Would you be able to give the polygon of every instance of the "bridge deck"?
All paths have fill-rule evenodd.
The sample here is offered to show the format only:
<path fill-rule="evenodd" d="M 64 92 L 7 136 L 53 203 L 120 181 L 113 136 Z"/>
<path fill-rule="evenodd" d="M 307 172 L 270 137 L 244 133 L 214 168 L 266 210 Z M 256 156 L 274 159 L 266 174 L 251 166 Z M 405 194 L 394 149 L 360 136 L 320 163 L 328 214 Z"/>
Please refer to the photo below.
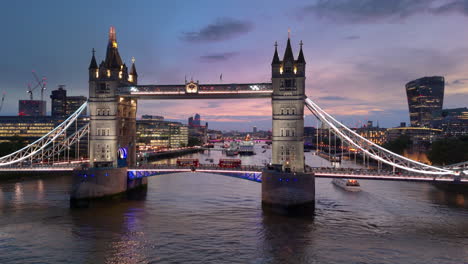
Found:
<path fill-rule="evenodd" d="M 271 83 L 257 83 L 235 84 L 201 84 L 199 85 L 194 83 L 197 88 L 193 90 L 189 90 L 186 85 L 144 85 L 125 87 L 120 88 L 120 95 L 124 97 L 128 97 L 147 100 L 156 99 L 160 100 L 163 99 L 236 99 L 259 98 L 271 98 L 272 92 L 272 87 Z"/>
<path fill-rule="evenodd" d="M 455 178 L 452 176 L 439 176 L 419 174 L 394 174 L 391 172 L 383 171 L 379 172 L 375 170 L 369 170 L 341 169 L 337 170 L 329 168 L 314 168 L 308 167 L 307 172 L 313 172 L 316 178 L 347 178 L 371 180 L 398 181 L 427 182 L 454 182 Z M 227 174 L 236 174 L 261 173 L 265 166 L 242 166 L 238 168 L 221 168 L 216 165 L 202 165 L 194 170 L 198 172 L 223 174 L 224 171 Z M 145 177 L 163 174 L 185 172 L 190 172 L 193 170 L 188 167 L 181 167 L 168 165 L 160 166 L 147 166 L 135 168 L 129 168 L 129 172 L 139 173 Z M 457 181 L 464 183 L 468 183 L 468 178 L 457 178 Z M 257 181 L 261 182 L 261 178 Z"/>
<path fill-rule="evenodd" d="M 316 178 L 348 178 L 370 180 L 399 181 L 426 182 L 453 182 L 468 183 L 468 177 L 460 177 L 456 178 L 449 175 L 439 176 L 419 174 L 394 174 L 389 171 L 382 171 L 358 169 L 346 169 L 316 168 L 308 167 L 306 172 L 313 172 Z M 261 176 L 262 170 L 266 167 L 257 165 L 249 166 L 243 166 L 236 168 L 221 168 L 216 165 L 204 164 L 194 169 L 198 172 L 222 174 L 261 182 Z M 129 174 L 135 177 L 147 177 L 164 174 L 187 172 L 192 172 L 192 168 L 188 167 L 181 167 L 174 165 L 144 165 L 140 167 L 128 168 Z M 6 167 L 0 167 L 0 172 L 10 172 L 59 171 L 63 172 L 72 171 L 80 166 L 79 164 L 64 164 L 55 166 L 50 166 Z"/>

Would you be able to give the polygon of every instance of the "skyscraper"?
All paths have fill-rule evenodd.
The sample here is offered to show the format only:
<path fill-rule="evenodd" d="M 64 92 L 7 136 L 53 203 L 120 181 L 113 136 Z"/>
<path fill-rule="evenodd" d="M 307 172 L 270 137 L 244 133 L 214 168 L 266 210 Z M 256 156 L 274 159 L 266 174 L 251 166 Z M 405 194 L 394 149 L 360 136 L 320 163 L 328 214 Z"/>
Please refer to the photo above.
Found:
<path fill-rule="evenodd" d="M 51 115 L 54 117 L 62 117 L 66 116 L 66 112 L 67 108 L 66 109 L 67 101 L 67 93 L 65 89 L 64 90 L 65 85 L 59 85 L 58 89 L 51 92 L 51 97 L 50 95 L 51 101 Z"/>
<path fill-rule="evenodd" d="M 197 113 L 196 113 L 194 118 L 193 125 L 196 126 L 200 126 L 201 124 L 201 118 L 199 114 Z"/>
<path fill-rule="evenodd" d="M 444 86 L 445 84 L 444 77 L 438 76 L 431 77 L 424 77 L 410 82 L 406 84 L 406 89 L 410 118 L 411 126 L 416 127 L 429 127 L 432 120 L 432 112 L 438 110 L 442 109 L 444 94 Z"/>
<path fill-rule="evenodd" d="M 83 96 L 67 96 L 66 99 L 66 115 L 67 117 L 74 113 L 81 106 L 87 101 L 87 97 Z M 87 109 L 85 109 L 82 114 L 82 115 L 86 115 L 87 113 Z"/>

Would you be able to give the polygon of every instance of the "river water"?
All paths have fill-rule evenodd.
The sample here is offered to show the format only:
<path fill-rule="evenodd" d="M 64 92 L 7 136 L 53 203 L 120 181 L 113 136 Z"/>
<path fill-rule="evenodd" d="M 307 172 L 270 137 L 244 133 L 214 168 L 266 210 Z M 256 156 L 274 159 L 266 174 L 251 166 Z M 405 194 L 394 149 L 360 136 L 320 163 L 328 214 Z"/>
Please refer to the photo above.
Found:
<path fill-rule="evenodd" d="M 357 193 L 347 192 L 331 184 L 329 179 L 316 179 L 316 211 L 314 217 L 288 217 L 264 212 L 261 208 L 261 184 L 234 178 L 197 173 L 188 173 L 161 176 L 150 178 L 146 196 L 134 197 L 121 202 L 103 202 L 94 204 L 92 208 L 82 209 L 69 209 L 70 178 L 66 176 L 46 179 L 4 183 L 0 183 L 0 263 L 361 263 L 468 263 L 468 195 L 446 193 L 424 183 L 361 181 L 362 191 Z M 265 151 L 257 146 L 257 155 L 243 158 L 243 164 L 258 164 L 269 160 L 270 150 Z M 212 151 L 204 154 L 193 154 L 206 164 L 213 158 L 216 164 L 222 152 Z M 306 152 L 306 161 L 309 165 L 328 166 L 327 162 Z"/>

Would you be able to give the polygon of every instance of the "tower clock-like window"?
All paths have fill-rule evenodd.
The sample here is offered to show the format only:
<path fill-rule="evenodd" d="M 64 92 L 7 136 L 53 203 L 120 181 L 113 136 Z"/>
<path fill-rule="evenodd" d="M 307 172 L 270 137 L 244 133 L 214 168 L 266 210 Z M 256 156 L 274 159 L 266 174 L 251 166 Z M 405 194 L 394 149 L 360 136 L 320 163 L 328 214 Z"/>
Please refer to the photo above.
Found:
<path fill-rule="evenodd" d="M 284 81 L 284 85 L 287 91 L 288 90 L 295 90 L 296 84 L 295 79 L 285 79 Z"/>
<path fill-rule="evenodd" d="M 109 84 L 107 84 L 103 82 L 104 83 L 99 83 L 98 90 L 97 92 L 100 93 L 109 93 L 110 91 L 110 89 Z"/>

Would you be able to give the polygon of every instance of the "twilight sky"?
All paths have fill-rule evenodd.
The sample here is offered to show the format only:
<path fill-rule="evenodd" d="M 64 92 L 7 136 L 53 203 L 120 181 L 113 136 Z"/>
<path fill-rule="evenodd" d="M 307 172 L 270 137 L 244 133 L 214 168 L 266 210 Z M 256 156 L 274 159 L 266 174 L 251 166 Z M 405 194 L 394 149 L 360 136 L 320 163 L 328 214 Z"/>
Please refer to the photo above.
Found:
<path fill-rule="evenodd" d="M 123 60 L 129 65 L 132 56 L 136 57 L 136 64 L 139 75 L 139 84 L 183 84 L 185 75 L 203 83 L 217 83 L 222 73 L 224 83 L 245 82 L 270 82 L 271 61 L 274 50 L 273 42 L 278 41 L 280 58 L 283 54 L 289 27 L 295 56 L 297 57 L 300 39 L 304 42 L 304 52 L 307 64 L 307 95 L 327 111 L 352 127 L 366 120 L 379 120 L 380 125 L 387 127 L 396 126 L 402 121 L 408 121 L 408 110 L 404 86 L 408 81 L 425 76 L 441 75 L 446 77 L 444 108 L 468 107 L 468 0 L 383 0 L 249 1 L 245 0 L 229 1 L 210 0 L 132 1 L 68 1 L 56 0 L 28 1 L 18 0 L 2 2 L 0 11 L 1 59 L 0 92 L 6 92 L 6 100 L 1 115 L 17 115 L 18 99 L 27 99 L 27 83 L 33 81 L 31 69 L 48 78 L 48 94 L 60 84 L 65 84 L 70 95 L 88 95 L 87 70 L 91 56 L 91 49 L 95 48 L 98 61 L 104 59 L 108 28 L 112 25 L 116 27 L 119 50 Z M 147 114 L 162 115 L 169 119 L 186 121 L 189 116 L 199 112 L 213 129 L 250 131 L 254 124 L 261 129 L 271 129 L 271 109 L 269 100 L 194 101 L 140 101 L 138 115 Z M 316 125 L 315 119 L 307 113 L 306 126 Z M 50 99 L 47 104 L 50 111 Z"/>

